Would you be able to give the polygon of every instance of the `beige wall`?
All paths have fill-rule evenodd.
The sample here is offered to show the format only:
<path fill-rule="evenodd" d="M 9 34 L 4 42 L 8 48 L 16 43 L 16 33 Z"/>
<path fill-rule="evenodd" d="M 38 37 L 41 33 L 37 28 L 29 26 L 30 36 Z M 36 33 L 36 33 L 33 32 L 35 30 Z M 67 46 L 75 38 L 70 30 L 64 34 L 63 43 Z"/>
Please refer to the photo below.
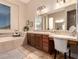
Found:
<path fill-rule="evenodd" d="M 7 0 L 0 0 L 0 3 L 7 5 L 11 7 L 11 29 L 9 30 L 0 30 L 0 32 L 10 32 L 15 30 L 19 30 L 22 31 L 24 26 L 25 26 L 26 15 L 25 14 L 26 8 L 25 10 L 26 5 L 20 2 L 17 2 L 10 0 L 11 1 Z"/>
<path fill-rule="evenodd" d="M 28 11 L 26 12 L 27 18 L 28 19 L 33 21 L 33 23 L 36 15 L 37 17 L 36 11 L 37 7 L 38 7 L 43 4 L 43 1 L 41 0 L 30 0 L 32 1 L 28 3 L 26 9 L 28 8 Z M 48 12 L 51 13 L 51 12 L 56 10 L 57 9 L 69 6 L 71 4 L 77 3 L 76 2 L 76 0 L 67 0 L 68 2 L 62 5 L 57 6 L 56 4 L 56 0 L 43 0 L 46 2 L 44 3 L 48 9 Z M 34 30 L 34 26 L 35 27 L 34 25 L 31 29 L 32 30 Z"/>

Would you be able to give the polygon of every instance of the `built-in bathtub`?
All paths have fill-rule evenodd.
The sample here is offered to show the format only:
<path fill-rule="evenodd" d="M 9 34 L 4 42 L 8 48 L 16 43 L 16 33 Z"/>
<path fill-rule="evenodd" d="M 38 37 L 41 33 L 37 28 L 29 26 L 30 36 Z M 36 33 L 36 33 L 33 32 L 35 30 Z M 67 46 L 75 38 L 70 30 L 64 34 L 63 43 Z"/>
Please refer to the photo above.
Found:
<path fill-rule="evenodd" d="M 24 38 L 24 36 L 16 37 L 8 36 L 4 36 L 6 37 L 0 37 L 0 53 L 6 52 L 17 48 L 22 45 Z"/>

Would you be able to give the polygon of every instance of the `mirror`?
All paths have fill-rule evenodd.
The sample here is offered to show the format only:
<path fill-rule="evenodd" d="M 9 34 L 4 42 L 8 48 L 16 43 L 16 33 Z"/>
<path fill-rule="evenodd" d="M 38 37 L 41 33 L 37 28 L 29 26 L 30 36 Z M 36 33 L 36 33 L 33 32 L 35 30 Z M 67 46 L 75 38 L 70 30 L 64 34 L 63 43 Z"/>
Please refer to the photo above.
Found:
<path fill-rule="evenodd" d="M 74 5 L 70 5 L 64 8 L 60 9 L 58 9 L 58 11 L 51 13 L 49 13 L 43 14 L 37 17 L 39 20 L 37 21 L 35 21 L 35 26 L 37 26 L 36 30 L 38 27 L 38 30 L 68 30 L 69 27 L 76 24 L 76 4 L 72 4 Z M 71 14 L 67 14 L 72 11 L 75 10 L 75 14 L 73 11 Z M 37 22 L 38 25 L 36 25 Z M 69 24 L 70 23 L 72 24 Z"/>
<path fill-rule="evenodd" d="M 48 23 L 50 24 L 48 25 L 53 25 L 53 28 L 51 29 L 57 30 L 65 30 L 66 28 L 66 13 L 64 9 L 63 11 L 61 11 L 54 13 L 48 15 L 49 20 L 50 22 Z M 50 19 L 50 18 L 54 18 L 53 19 L 53 23 L 51 23 L 53 24 L 49 23 L 52 22 L 52 20 L 50 21 Z M 48 27 L 50 28 L 50 26 Z M 50 29 L 49 29 L 49 30 L 50 30 Z"/>
<path fill-rule="evenodd" d="M 40 16 L 36 16 L 35 19 L 35 30 L 39 31 L 42 30 L 42 17 Z"/>
<path fill-rule="evenodd" d="M 64 20 L 59 20 L 61 21 L 58 20 L 56 21 L 55 22 L 55 29 L 58 30 L 64 30 L 65 29 L 65 25 Z"/>

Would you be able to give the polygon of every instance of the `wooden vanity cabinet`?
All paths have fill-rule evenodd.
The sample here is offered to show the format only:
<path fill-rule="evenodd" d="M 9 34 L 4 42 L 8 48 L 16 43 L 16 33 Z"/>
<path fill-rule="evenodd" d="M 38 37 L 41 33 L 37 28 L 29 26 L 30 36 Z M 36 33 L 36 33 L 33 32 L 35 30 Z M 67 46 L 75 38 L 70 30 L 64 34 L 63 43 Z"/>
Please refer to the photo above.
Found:
<path fill-rule="evenodd" d="M 28 44 L 38 49 L 42 50 L 51 54 L 53 53 L 54 49 L 54 45 L 53 38 L 51 41 L 48 35 L 44 34 L 37 34 L 31 33 L 27 33 L 27 40 Z"/>

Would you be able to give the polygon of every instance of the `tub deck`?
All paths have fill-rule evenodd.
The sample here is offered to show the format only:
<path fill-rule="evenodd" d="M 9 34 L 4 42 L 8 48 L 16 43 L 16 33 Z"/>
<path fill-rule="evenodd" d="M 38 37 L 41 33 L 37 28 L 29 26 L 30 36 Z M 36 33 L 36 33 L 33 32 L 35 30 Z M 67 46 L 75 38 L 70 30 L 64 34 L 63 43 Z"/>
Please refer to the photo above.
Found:
<path fill-rule="evenodd" d="M 6 52 L 17 48 L 22 45 L 23 41 L 23 38 L 22 40 L 23 37 L 0 37 L 0 53 Z"/>

